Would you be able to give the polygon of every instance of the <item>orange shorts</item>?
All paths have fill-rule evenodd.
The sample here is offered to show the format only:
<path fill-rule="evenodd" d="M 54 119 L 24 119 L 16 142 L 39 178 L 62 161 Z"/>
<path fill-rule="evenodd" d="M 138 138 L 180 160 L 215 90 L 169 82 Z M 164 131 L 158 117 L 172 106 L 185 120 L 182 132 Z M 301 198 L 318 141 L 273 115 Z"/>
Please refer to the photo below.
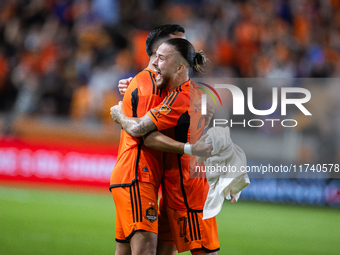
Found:
<path fill-rule="evenodd" d="M 214 252 L 219 250 L 219 244 L 216 217 L 205 220 L 203 220 L 203 212 L 192 212 L 176 210 L 169 207 L 164 204 L 162 198 L 159 207 L 159 233 L 158 238 L 159 242 L 165 243 L 174 246 L 176 246 L 179 253 L 190 250 L 192 254 L 196 254 L 204 252 L 209 253 Z"/>
<path fill-rule="evenodd" d="M 111 189 L 112 194 L 116 208 L 116 224 L 115 228 L 116 232 L 116 241 L 118 242 L 127 243 L 136 231 L 141 230 L 152 232 L 158 234 L 158 206 L 157 202 L 158 196 L 158 191 L 155 186 L 149 183 L 135 181 L 131 186 L 125 187 L 116 187 Z"/>

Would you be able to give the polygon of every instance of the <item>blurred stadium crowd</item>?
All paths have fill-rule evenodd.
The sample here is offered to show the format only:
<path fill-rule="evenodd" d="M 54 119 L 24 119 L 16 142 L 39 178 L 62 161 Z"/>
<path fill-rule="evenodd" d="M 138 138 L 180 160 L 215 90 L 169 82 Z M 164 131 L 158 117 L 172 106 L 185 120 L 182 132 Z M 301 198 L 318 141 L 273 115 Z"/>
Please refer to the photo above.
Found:
<path fill-rule="evenodd" d="M 128 0 L 8 0 L 0 2 L 0 111 L 8 115 L 6 123 L 10 123 L 20 113 L 32 114 L 40 116 L 61 116 L 79 120 L 93 120 L 99 122 L 111 121 L 108 109 L 120 99 L 117 88 L 119 79 L 133 76 L 147 65 L 148 60 L 145 50 L 145 40 L 148 33 L 155 26 L 167 23 L 178 23 L 186 29 L 186 36 L 197 48 L 205 50 L 210 61 L 205 76 L 210 77 L 226 77 L 297 78 L 302 77 L 323 78 L 340 76 L 340 0 L 197 0 L 159 0 Z M 339 116 L 332 109 L 339 106 L 337 100 L 338 91 L 332 85 L 322 88 L 318 85 L 307 89 L 324 95 L 329 104 L 322 106 L 316 105 L 313 110 L 314 133 L 325 137 L 334 144 L 334 136 L 340 137 L 335 128 L 339 126 Z M 272 88 L 260 87 L 255 96 L 259 98 Z M 302 130 L 313 130 L 313 123 L 308 123 Z"/>

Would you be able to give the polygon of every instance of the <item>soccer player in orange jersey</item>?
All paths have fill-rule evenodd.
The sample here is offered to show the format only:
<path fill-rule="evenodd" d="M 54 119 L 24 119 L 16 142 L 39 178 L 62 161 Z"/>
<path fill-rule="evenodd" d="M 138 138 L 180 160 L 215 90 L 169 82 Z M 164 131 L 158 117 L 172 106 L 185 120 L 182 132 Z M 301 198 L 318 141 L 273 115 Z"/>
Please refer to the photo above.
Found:
<path fill-rule="evenodd" d="M 157 205 L 158 199 L 157 194 L 159 185 L 163 172 L 163 167 L 162 163 L 163 155 L 160 151 L 155 151 L 144 146 L 140 138 L 136 138 L 131 136 L 122 129 L 121 134 L 117 162 L 112 172 L 110 180 L 110 187 L 116 207 L 116 254 L 141 254 L 144 252 L 150 254 L 155 254 L 157 245 L 158 222 L 158 218 L 156 214 L 158 209 Z M 165 25 L 156 28 L 151 31 L 147 38 L 146 45 L 147 52 L 150 57 L 150 62 L 147 68 L 138 74 L 133 80 L 123 99 L 124 113 L 132 117 L 138 117 L 142 116 L 152 107 L 159 104 L 164 98 L 166 94 L 156 87 L 154 79 L 155 73 L 150 68 L 155 57 L 155 52 L 161 42 L 174 36 L 184 36 L 184 29 L 177 25 Z"/>
<path fill-rule="evenodd" d="M 117 210 L 116 225 L 116 254 L 155 254 L 157 245 L 158 221 L 157 213 L 158 209 L 158 190 L 163 172 L 163 154 L 159 151 L 148 148 L 144 145 L 142 139 L 131 136 L 122 129 L 117 161 L 111 175 L 110 183 L 110 187 Z M 162 42 L 172 37 L 183 37 L 184 29 L 177 25 L 166 25 L 155 28 L 151 31 L 147 39 L 146 44 L 147 52 L 150 57 L 150 62 L 148 67 L 141 72 L 132 80 L 123 100 L 124 112 L 127 116 L 134 117 L 141 117 L 150 109 L 160 104 L 166 95 L 164 91 L 157 87 L 155 80 L 156 73 L 150 68 L 155 57 L 155 51 Z M 155 143 L 162 145 L 164 141 L 168 151 L 183 152 L 184 144 L 175 141 L 167 137 L 160 139 L 164 135 L 160 134 L 157 136 L 154 133 Z"/>
<path fill-rule="evenodd" d="M 195 143 L 201 135 L 204 125 L 204 118 L 194 109 L 193 105 L 198 104 L 201 97 L 201 93 L 197 86 L 189 78 L 188 74 L 191 66 L 197 72 L 202 71 L 201 67 L 205 62 L 205 57 L 202 51 L 196 52 L 190 42 L 184 39 L 174 38 L 162 43 L 156 52 L 156 58 L 152 63 L 157 72 L 156 81 L 158 88 L 167 90 L 168 94 L 162 103 L 148 111 L 142 118 L 132 118 L 127 116 L 122 112 L 121 105 L 111 107 L 111 115 L 116 122 L 121 124 L 126 132 L 135 137 L 144 136 L 153 131 L 167 130 L 167 134 L 181 142 Z M 164 158 L 164 180 L 162 184 L 164 198 L 160 209 L 161 213 L 159 221 L 163 215 L 168 216 L 161 220 L 171 227 L 172 237 L 165 233 L 159 233 L 159 241 L 171 245 L 175 243 L 179 252 L 189 250 L 194 254 L 217 254 L 219 247 L 216 222 L 216 217 L 202 221 L 202 213 L 209 187 L 205 178 L 190 178 L 191 167 L 196 165 L 196 158 L 182 153 L 173 154 L 169 153 Z M 152 144 L 147 145 L 156 148 Z M 148 136 L 145 140 L 147 143 Z"/>

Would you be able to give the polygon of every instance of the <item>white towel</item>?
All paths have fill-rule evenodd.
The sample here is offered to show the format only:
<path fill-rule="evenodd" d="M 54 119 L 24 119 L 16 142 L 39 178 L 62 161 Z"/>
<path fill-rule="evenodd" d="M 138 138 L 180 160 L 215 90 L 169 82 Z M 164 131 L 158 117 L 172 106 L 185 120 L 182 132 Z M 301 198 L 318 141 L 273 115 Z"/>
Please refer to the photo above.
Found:
<path fill-rule="evenodd" d="M 248 176 L 246 172 L 241 172 L 241 166 L 246 166 L 246 156 L 242 149 L 237 145 L 233 143 L 230 137 L 230 132 L 229 127 L 224 128 L 220 127 L 215 127 L 208 130 L 207 134 L 210 135 L 206 138 L 205 142 L 213 144 L 212 156 L 204 160 L 205 165 L 207 170 L 206 173 L 207 180 L 209 184 L 209 190 L 203 211 L 203 220 L 214 217 L 220 212 L 225 198 L 230 200 L 231 198 L 230 191 L 233 190 L 233 197 L 238 200 L 243 189 L 247 187 L 250 183 Z M 209 170 L 208 166 L 214 166 L 215 168 L 224 169 L 225 171 L 213 171 Z M 230 170 L 233 165 L 237 172 L 226 171 L 229 167 Z M 198 157 L 198 162 L 203 162 L 202 158 Z"/>

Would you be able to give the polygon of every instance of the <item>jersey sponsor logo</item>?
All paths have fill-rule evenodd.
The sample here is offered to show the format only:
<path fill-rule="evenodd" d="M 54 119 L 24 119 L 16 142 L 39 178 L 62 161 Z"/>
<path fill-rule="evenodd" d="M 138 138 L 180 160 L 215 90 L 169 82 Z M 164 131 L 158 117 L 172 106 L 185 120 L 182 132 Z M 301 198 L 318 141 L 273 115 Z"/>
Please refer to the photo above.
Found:
<path fill-rule="evenodd" d="M 159 112 L 164 115 L 166 115 L 172 110 L 165 104 L 160 108 Z"/>
<path fill-rule="evenodd" d="M 145 218 L 151 222 L 152 223 L 157 220 L 157 210 L 154 208 L 152 207 L 150 207 L 146 209 L 146 211 Z"/>

